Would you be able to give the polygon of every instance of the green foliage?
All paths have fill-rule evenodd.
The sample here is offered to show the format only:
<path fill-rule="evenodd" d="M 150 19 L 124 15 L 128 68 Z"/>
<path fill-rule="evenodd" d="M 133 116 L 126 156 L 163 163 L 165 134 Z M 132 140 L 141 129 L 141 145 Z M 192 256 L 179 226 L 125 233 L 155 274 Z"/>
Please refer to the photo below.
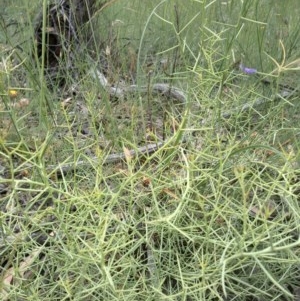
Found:
<path fill-rule="evenodd" d="M 50 85 L 34 54 L 34 16 L 41 8 L 37 1 L 7 1 L 0 22 L 0 292 L 3 300 L 293 300 L 299 287 L 299 105 L 298 75 L 299 69 L 299 10 L 297 1 L 238 0 L 218 1 L 177 0 L 149 1 L 131 0 L 107 1 L 107 6 L 100 8 L 80 33 L 82 45 L 72 55 L 72 66 L 62 69 L 65 82 L 63 86 L 53 80 Z M 148 92 L 134 93 L 124 99 L 114 99 L 91 73 L 94 67 L 101 70 L 111 85 L 125 87 L 134 84 L 148 87 Z M 149 90 L 157 82 L 169 83 L 181 89 L 187 96 L 187 104 L 179 104 L 167 95 L 152 95 Z M 133 157 L 131 151 L 149 142 L 157 143 L 166 138 L 171 139 L 154 154 Z M 104 164 L 111 153 L 124 153 L 122 162 Z M 258 69 L 256 74 L 242 73 L 241 66 Z M 64 172 L 66 164 L 73 167 Z M 79 160 L 85 163 L 76 168 Z"/>

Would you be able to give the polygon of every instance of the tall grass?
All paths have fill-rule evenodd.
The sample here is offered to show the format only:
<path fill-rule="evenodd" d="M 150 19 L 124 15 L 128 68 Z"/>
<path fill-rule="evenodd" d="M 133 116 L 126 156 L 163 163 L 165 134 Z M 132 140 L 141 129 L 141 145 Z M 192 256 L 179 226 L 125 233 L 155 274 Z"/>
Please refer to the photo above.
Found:
<path fill-rule="evenodd" d="M 0 293 L 3 300 L 284 300 L 296 300 L 299 283 L 299 125 L 298 84 L 299 30 L 297 1 L 280 2 L 251 0 L 211 1 L 113 1 L 93 18 L 81 34 L 86 36 L 80 52 L 75 54 L 74 69 L 67 70 L 65 86 L 49 85 L 45 79 L 44 69 L 34 63 L 33 15 L 42 7 L 25 0 L 19 0 L 15 3 L 8 2 L 1 18 L 0 51 L 2 59 L 0 67 L 0 209 Z M 182 106 L 165 95 L 136 93 L 123 99 L 113 99 L 90 72 L 96 68 L 104 72 L 110 84 L 122 86 L 133 84 L 151 86 L 158 82 L 170 83 L 182 89 L 187 96 L 187 103 Z M 167 137 L 171 139 L 153 155 L 133 157 L 128 151 L 150 142 L 159 142 Z M 110 153 L 126 153 L 123 161 L 110 164 L 103 164 Z M 245 74 L 239 68 L 240 63 L 245 67 L 258 69 L 257 74 Z M 64 164 L 74 164 L 74 170 L 67 173 L 60 172 Z M 282 91 L 295 89 L 291 97 L 284 99 Z M 82 160 L 86 163 L 80 167 L 75 165 Z"/>

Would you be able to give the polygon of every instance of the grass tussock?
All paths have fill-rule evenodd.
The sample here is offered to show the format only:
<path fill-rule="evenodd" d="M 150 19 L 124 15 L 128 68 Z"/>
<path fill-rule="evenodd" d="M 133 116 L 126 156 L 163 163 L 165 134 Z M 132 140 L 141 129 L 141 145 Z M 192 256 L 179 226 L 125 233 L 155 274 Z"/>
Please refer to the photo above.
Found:
<path fill-rule="evenodd" d="M 54 76 L 38 58 L 34 18 L 41 8 L 36 1 L 17 0 L 13 3 L 4 0 L 5 8 L 0 19 L 0 292 L 2 300 L 237 300 L 245 301 L 292 300 L 299 298 L 299 175 L 299 88 L 297 79 L 299 70 L 299 30 L 297 1 L 280 2 L 252 0 L 238 1 L 137 1 L 102 1 L 89 22 L 80 28 L 77 42 L 68 44 L 70 48 L 57 58 L 58 67 Z M 151 93 L 157 83 L 176 87 L 186 101 L 178 101 L 169 93 Z M 164 145 L 155 152 L 146 151 L 149 144 Z M 47 2 L 43 0 L 43 11 L 46 12 Z M 112 91 L 123 91 L 113 95 Z"/>

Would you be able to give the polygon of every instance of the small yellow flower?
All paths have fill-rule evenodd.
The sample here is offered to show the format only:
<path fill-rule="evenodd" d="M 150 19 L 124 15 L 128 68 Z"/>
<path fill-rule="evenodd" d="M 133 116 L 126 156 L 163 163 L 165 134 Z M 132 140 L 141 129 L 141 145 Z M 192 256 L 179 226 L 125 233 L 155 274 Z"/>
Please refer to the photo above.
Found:
<path fill-rule="evenodd" d="M 18 95 L 18 91 L 13 89 L 9 89 L 8 94 L 10 97 L 11 98 L 16 98 Z"/>

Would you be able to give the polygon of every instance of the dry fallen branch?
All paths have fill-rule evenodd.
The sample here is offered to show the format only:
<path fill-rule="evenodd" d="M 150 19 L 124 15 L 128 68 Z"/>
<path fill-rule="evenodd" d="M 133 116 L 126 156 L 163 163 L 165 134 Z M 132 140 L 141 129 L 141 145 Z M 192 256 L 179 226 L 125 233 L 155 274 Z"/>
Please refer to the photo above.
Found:
<path fill-rule="evenodd" d="M 131 85 L 122 88 L 109 85 L 107 80 L 103 73 L 98 70 L 94 74 L 95 77 L 103 87 L 110 95 L 121 99 L 132 93 L 148 93 L 148 86 L 143 86 Z M 277 100 L 287 100 L 299 91 L 291 89 L 283 89 L 272 99 L 265 99 L 259 98 L 254 101 L 254 103 L 248 103 L 239 108 L 235 108 L 221 114 L 221 118 L 227 119 L 233 115 L 242 113 L 258 107 L 263 104 Z M 160 93 L 168 97 L 168 100 L 172 98 L 180 102 L 185 105 L 188 101 L 187 96 L 182 90 L 176 87 L 173 87 L 168 84 L 162 83 L 157 83 L 152 86 L 151 93 Z M 92 162 L 96 164 L 99 163 L 99 158 L 95 156 L 88 161 L 85 160 L 81 160 L 74 163 L 67 163 L 48 166 L 47 170 L 51 171 L 55 170 L 64 173 L 68 172 L 80 167 L 88 166 Z M 153 144 L 153 143 L 145 145 L 134 150 L 129 150 L 130 156 L 131 158 L 139 156 L 144 156 L 152 154 L 173 139 L 173 136 L 163 141 Z M 109 155 L 102 160 L 102 164 L 108 164 L 126 160 L 126 153 L 116 153 Z M 186 135 L 183 133 L 181 140 L 181 142 L 186 141 Z M 209 118 L 202 122 L 205 124 L 209 122 Z"/>

